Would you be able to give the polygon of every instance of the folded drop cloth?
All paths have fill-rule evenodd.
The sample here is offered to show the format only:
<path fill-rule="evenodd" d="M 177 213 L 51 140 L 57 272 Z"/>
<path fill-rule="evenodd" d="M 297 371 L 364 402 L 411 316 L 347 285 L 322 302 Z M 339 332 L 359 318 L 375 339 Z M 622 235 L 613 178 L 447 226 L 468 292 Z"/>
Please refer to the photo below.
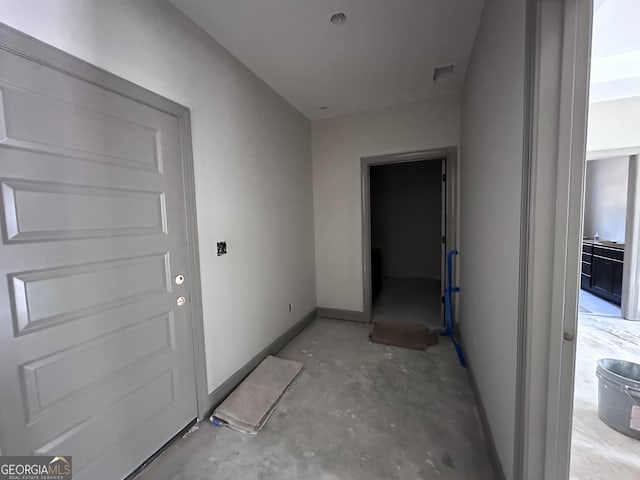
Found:
<path fill-rule="evenodd" d="M 212 424 L 216 421 L 221 424 L 245 433 L 256 434 L 265 424 L 274 410 L 280 398 L 302 369 L 304 364 L 268 355 L 218 407 L 212 414 Z"/>

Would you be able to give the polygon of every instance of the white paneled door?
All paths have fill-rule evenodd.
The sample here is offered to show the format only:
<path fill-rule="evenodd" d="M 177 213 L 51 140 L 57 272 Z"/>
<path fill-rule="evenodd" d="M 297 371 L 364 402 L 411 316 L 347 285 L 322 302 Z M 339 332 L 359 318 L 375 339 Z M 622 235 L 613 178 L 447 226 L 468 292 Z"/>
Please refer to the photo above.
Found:
<path fill-rule="evenodd" d="M 72 455 L 75 479 L 112 480 L 125 477 L 197 416 L 188 260 L 188 248 L 180 132 L 176 116 L 6 49 L 0 49 L 0 175 L 2 236 L 0 246 L 0 448 L 3 455 Z"/>

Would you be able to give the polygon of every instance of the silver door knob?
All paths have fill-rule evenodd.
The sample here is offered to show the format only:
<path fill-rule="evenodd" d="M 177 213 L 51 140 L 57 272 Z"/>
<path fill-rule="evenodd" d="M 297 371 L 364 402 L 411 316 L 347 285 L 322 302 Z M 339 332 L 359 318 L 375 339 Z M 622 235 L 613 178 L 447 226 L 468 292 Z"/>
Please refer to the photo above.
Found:
<path fill-rule="evenodd" d="M 179 285 L 183 284 L 185 279 L 183 275 L 180 274 L 175 277 L 175 282 L 178 286 Z"/>
<path fill-rule="evenodd" d="M 186 302 L 186 300 L 184 296 L 179 296 L 181 297 L 178 297 L 176 302 L 178 306 L 183 306 Z"/>

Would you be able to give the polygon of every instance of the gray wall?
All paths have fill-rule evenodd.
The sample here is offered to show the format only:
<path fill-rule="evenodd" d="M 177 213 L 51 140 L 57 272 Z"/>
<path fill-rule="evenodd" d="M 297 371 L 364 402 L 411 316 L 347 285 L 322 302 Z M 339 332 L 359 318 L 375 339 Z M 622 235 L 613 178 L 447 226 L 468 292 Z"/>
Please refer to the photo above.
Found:
<path fill-rule="evenodd" d="M 640 96 L 589 104 L 587 147 L 588 152 L 627 148 L 635 149 L 640 146 L 640 130 L 637 125 L 640 117 Z"/>
<path fill-rule="evenodd" d="M 316 276 L 318 306 L 363 312 L 363 302 L 361 158 L 373 156 L 448 147 L 458 145 L 459 129 L 459 99 L 457 93 L 420 101 L 325 119 L 312 121 L 312 146 Z"/>
<path fill-rule="evenodd" d="M 316 306 L 315 288 L 310 123 L 307 119 L 178 10 L 166 2 L 151 0 L 119 1 L 87 0 L 79 2 L 64 0 L 0 0 L 0 20 L 61 49 L 191 108 L 197 209 L 208 382 L 210 391 L 215 389 L 254 356 Z M 228 255 L 216 257 L 216 243 L 219 239 L 228 241 Z M 293 313 L 288 311 L 288 303 L 293 303 Z"/>
<path fill-rule="evenodd" d="M 441 276 L 441 191 L 442 187 L 441 172 L 441 161 L 437 160 L 424 161 L 375 166 L 371 168 L 371 221 L 372 247 L 380 247 L 382 259 L 382 275 L 386 277 L 409 278 L 437 278 Z"/>
<path fill-rule="evenodd" d="M 587 161 L 586 176 L 584 214 L 584 236 L 592 239 L 596 231 L 602 240 L 625 242 L 625 231 L 629 164 L 628 157 L 605 159 Z"/>
<path fill-rule="evenodd" d="M 525 0 L 486 0 L 462 93 L 460 177 L 460 245 L 459 268 L 461 334 L 487 416 L 500 460 L 507 478 L 512 478 L 516 382 L 518 295 L 524 120 Z"/>

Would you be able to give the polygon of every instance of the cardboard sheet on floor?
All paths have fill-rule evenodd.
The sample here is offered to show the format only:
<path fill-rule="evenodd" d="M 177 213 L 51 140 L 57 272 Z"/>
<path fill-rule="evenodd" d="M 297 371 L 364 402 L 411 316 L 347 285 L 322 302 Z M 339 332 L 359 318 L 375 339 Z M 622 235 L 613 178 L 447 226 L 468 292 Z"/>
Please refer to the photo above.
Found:
<path fill-rule="evenodd" d="M 397 321 L 376 321 L 369 335 L 369 339 L 373 342 L 389 345 L 421 350 L 425 350 L 428 345 L 435 345 L 438 341 L 438 333 L 431 330 L 423 324 L 417 323 Z"/>
<path fill-rule="evenodd" d="M 222 403 L 213 413 L 213 417 L 222 424 L 239 431 L 252 434 L 256 434 L 265 424 L 274 410 L 278 402 L 286 390 L 303 368 L 303 364 L 299 362 L 268 356 L 243 381 Z"/>

